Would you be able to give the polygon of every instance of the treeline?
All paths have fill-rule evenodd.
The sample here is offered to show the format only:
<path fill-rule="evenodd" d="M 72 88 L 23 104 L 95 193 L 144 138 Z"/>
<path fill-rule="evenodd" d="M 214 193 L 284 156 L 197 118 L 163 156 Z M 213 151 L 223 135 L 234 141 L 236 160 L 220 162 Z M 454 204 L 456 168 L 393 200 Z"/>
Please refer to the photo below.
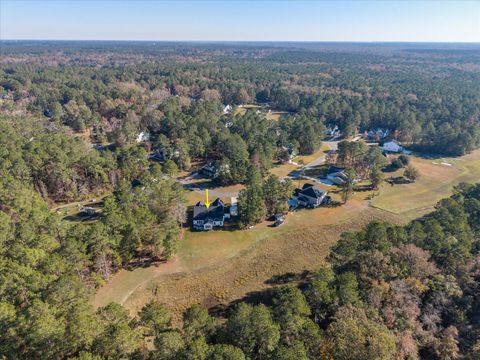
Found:
<path fill-rule="evenodd" d="M 229 310 L 225 322 L 213 317 L 201 306 L 195 305 L 184 312 L 182 328 L 173 328 L 168 310 L 161 304 L 149 302 L 134 319 L 120 305 L 111 304 L 95 311 L 87 302 L 88 294 L 78 271 L 87 260 L 81 251 L 90 244 L 82 236 L 66 229 L 36 193 L 15 183 L 1 183 L 0 240 L 0 328 L 1 332 L 0 355 L 6 359 L 30 358 L 53 359 L 67 358 L 74 359 L 306 359 L 477 359 L 480 348 L 480 288 L 479 283 L 480 185 L 459 184 L 452 197 L 438 203 L 434 212 L 403 227 L 379 222 L 372 222 L 359 232 L 344 234 L 328 256 L 328 265 L 310 276 L 300 288 L 290 285 L 280 286 L 261 304 L 239 303 Z M 153 339 L 153 344 L 148 346 L 145 341 Z"/>
<path fill-rule="evenodd" d="M 67 257 L 81 279 L 96 286 L 108 279 L 113 272 L 126 265 L 135 257 L 146 256 L 151 259 L 162 259 L 170 257 L 175 251 L 180 235 L 180 228 L 186 221 L 186 210 L 183 187 L 170 176 L 171 169 L 148 161 L 146 149 L 135 144 L 129 147 L 119 147 L 112 151 L 97 151 L 77 137 L 72 137 L 62 129 L 49 127 L 37 119 L 2 116 L 0 120 L 0 206 L 6 216 L 11 218 L 15 226 L 27 231 L 25 235 L 17 234 L 18 238 L 33 236 L 39 225 L 35 221 L 59 221 L 48 214 L 51 210 L 44 205 L 83 199 L 91 200 L 98 196 L 102 198 L 103 205 L 94 225 L 79 224 L 72 226 L 58 224 L 62 238 L 60 242 Z M 30 257 L 14 244 L 5 245 L 5 251 L 19 251 L 18 256 Z M 43 203 L 34 209 L 28 200 L 30 196 L 34 197 L 35 204 Z M 38 199 L 33 193 L 39 194 L 43 200 Z M 61 208 L 56 216 L 64 214 Z M 30 260 L 38 261 L 34 255 Z M 54 242 L 53 249 L 58 250 Z"/>
<path fill-rule="evenodd" d="M 321 119 L 321 123 L 336 123 L 345 135 L 377 127 L 389 128 L 395 138 L 420 150 L 453 155 L 461 155 L 478 147 L 480 143 L 479 117 L 480 113 L 480 75 L 478 71 L 480 56 L 476 49 L 470 51 L 450 49 L 445 57 L 433 49 L 409 51 L 388 47 L 374 51 L 361 51 L 355 48 L 335 51 L 318 49 L 292 49 L 251 46 L 169 46 L 165 44 L 156 48 L 148 45 L 132 44 L 129 51 L 127 44 L 83 47 L 79 45 L 50 54 L 45 48 L 16 48 L 12 45 L 6 48 L 8 57 L 0 66 L 0 95 L 4 98 L 1 105 L 4 111 L 33 113 L 69 126 L 78 131 L 94 127 L 92 136 L 95 141 L 102 141 L 110 137 L 132 113 L 139 117 L 140 131 L 147 129 L 163 133 L 161 129 L 150 128 L 148 119 L 152 117 L 157 121 L 169 116 L 169 122 L 183 121 L 165 113 L 161 106 L 166 99 L 174 98 L 185 107 L 190 103 L 200 101 L 217 101 L 225 104 L 270 103 L 274 109 L 295 112 L 311 119 Z M 290 135 L 301 139 L 312 134 L 311 128 L 302 124 L 300 118 L 296 118 Z M 220 117 L 218 110 L 211 107 L 206 110 L 210 119 Z M 194 149 L 197 144 L 194 140 L 181 137 Z M 54 61 L 57 56 L 69 62 L 58 64 Z M 196 151 L 191 151 L 190 157 L 196 156 Z M 206 151 L 213 150 L 204 143 Z M 301 151 L 310 151 L 309 145 Z M 92 66 L 96 61 L 102 66 Z"/>

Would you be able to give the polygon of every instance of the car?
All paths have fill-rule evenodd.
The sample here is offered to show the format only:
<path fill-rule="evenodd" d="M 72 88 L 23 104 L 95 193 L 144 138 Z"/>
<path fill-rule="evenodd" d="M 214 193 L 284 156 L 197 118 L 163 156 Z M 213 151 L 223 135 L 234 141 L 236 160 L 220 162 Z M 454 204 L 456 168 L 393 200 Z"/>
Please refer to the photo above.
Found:
<path fill-rule="evenodd" d="M 276 227 L 283 225 L 285 221 L 286 220 L 283 219 L 275 221 L 275 224 L 274 222 L 273 226 Z"/>

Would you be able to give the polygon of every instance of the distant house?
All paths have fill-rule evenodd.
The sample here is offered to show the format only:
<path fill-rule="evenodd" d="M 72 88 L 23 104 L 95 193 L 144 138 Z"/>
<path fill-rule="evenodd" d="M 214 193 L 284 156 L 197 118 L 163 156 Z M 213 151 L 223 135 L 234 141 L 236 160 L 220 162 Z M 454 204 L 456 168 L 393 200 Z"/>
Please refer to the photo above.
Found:
<path fill-rule="evenodd" d="M 147 141 L 150 139 L 150 134 L 147 132 L 143 132 L 143 131 L 139 133 L 136 138 L 136 142 L 139 143 Z"/>
<path fill-rule="evenodd" d="M 312 184 L 306 183 L 301 189 L 296 188 L 292 197 L 288 203 L 291 208 L 304 207 L 311 208 L 315 208 L 323 204 L 326 198 L 327 192 L 317 187 Z"/>
<path fill-rule="evenodd" d="M 208 178 L 213 179 L 217 177 L 218 175 L 218 170 L 214 163 L 213 162 L 209 162 L 201 168 L 199 172 L 204 176 Z"/>
<path fill-rule="evenodd" d="M 167 156 L 166 155 L 166 151 L 164 150 L 165 149 L 159 148 L 150 153 L 149 158 L 149 159 L 153 160 L 162 161 L 166 160 Z"/>
<path fill-rule="evenodd" d="M 92 207 L 85 206 L 81 206 L 79 211 L 80 211 L 81 214 L 87 216 L 92 216 L 96 214 L 96 209 Z"/>
<path fill-rule="evenodd" d="M 367 140 L 374 141 L 380 141 L 388 137 L 390 133 L 390 129 L 380 128 L 375 128 L 368 131 L 365 131 L 364 136 Z"/>
<path fill-rule="evenodd" d="M 297 152 L 291 143 L 286 146 L 281 146 L 281 149 L 284 151 L 288 152 L 289 158 L 290 160 L 297 156 Z"/>
<path fill-rule="evenodd" d="M 396 153 L 401 152 L 404 150 L 403 148 L 397 141 L 393 140 L 391 141 L 383 143 L 382 150 L 388 152 L 392 152 Z"/>
<path fill-rule="evenodd" d="M 202 202 L 198 202 L 194 207 L 193 214 L 193 228 L 196 230 L 200 230 L 207 231 L 212 229 L 215 227 L 223 227 L 226 216 L 225 211 L 225 205 L 218 197 L 207 209 L 206 205 Z"/>
<path fill-rule="evenodd" d="M 223 109 L 223 114 L 225 115 L 230 113 L 232 109 L 232 106 L 230 105 L 225 105 Z"/>
<path fill-rule="evenodd" d="M 337 185 L 344 185 L 347 181 L 348 179 L 346 173 L 346 169 L 333 166 L 330 166 L 327 171 L 327 179 L 331 181 L 333 183 Z"/>
<path fill-rule="evenodd" d="M 341 133 L 337 125 L 336 125 L 331 124 L 326 127 L 326 134 L 327 136 L 336 137 L 341 135 Z"/>

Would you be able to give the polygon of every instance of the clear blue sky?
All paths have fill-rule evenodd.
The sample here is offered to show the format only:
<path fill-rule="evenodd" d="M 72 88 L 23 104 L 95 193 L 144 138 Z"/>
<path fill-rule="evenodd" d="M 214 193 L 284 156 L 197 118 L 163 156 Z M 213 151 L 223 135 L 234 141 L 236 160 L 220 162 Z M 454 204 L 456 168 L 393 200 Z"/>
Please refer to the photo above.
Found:
<path fill-rule="evenodd" d="M 244 40 L 315 41 L 436 41 L 455 42 L 459 41 L 480 42 L 480 0 L 462 1 L 407 1 L 374 1 L 220 1 L 149 1 L 121 0 L 117 1 L 89 0 L 78 1 L 72 0 L 42 1 L 0 0 L 0 39 L 63 39 L 128 40 L 225 40 L 240 41 Z"/>

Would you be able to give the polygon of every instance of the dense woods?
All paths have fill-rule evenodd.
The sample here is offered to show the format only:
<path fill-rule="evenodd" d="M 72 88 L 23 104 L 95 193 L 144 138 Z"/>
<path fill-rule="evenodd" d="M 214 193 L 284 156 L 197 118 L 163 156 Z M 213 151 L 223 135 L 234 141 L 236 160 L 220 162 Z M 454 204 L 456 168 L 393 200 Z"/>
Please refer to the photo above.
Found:
<path fill-rule="evenodd" d="M 195 44 L 79 42 L 3 42 L 0 63 L 0 358 L 13 359 L 322 359 L 477 359 L 480 352 L 480 185 L 457 185 L 453 196 L 438 203 L 434 212 L 403 227 L 375 221 L 357 233 L 345 233 L 331 251 L 327 266 L 293 284 L 277 287 L 256 302 L 241 302 L 228 308 L 219 318 L 198 304 L 185 311 L 181 327 L 173 327 L 169 311 L 161 304 L 149 302 L 135 318 L 116 303 L 95 310 L 88 302 L 90 294 L 120 268 L 133 266 L 136 260 L 163 261 L 174 254 L 187 218 L 183 187 L 174 175 L 209 163 L 215 168 L 214 181 L 221 185 L 246 184 L 239 196 L 240 226 L 247 227 L 270 215 L 283 212 L 293 184 L 268 175 L 274 161 L 286 162 L 291 153 L 311 154 L 319 149 L 327 128 L 336 125 L 345 137 L 377 128 L 388 128 L 390 136 L 412 149 L 435 154 L 461 155 L 480 147 L 480 51 L 474 47 L 419 48 L 411 44 L 357 47 L 353 45 L 289 44 Z M 369 179 L 376 188 L 387 163 L 379 148 L 344 140 L 332 162 L 347 168 L 352 188 L 355 178 Z M 67 222 L 59 205 L 93 198 L 102 203 L 102 210 L 88 223 Z M 261 104 L 284 115 L 274 121 L 256 108 L 238 110 L 244 104 Z M 405 156 L 395 160 L 412 182 L 420 175 Z M 345 186 L 343 197 L 347 202 L 350 188 Z"/>
<path fill-rule="evenodd" d="M 23 112 L 47 118 L 54 124 L 66 124 L 76 131 L 92 129 L 92 139 L 96 141 L 115 140 L 119 143 L 133 141 L 137 132 L 146 130 L 166 136 L 171 145 L 177 148 L 180 158 L 212 155 L 223 142 L 236 143 L 220 133 L 243 135 L 250 130 L 249 123 L 254 120 L 256 132 L 245 138 L 250 155 L 264 161 L 272 157 L 272 146 L 287 142 L 292 144 L 305 154 L 318 147 L 318 134 L 324 124 L 337 124 L 346 136 L 377 127 L 390 128 L 394 137 L 415 148 L 437 153 L 459 155 L 479 146 L 480 87 L 479 68 L 480 55 L 477 48 L 458 48 L 422 49 L 406 45 L 369 47 L 312 45 L 304 49 L 274 46 L 234 45 L 181 45 L 142 43 L 50 43 L 46 46 L 26 42 L 21 45 L 7 43 L 2 44 L 3 59 L 0 70 L 0 92 L 3 112 Z M 298 113 L 279 124 L 283 135 L 273 136 L 271 125 L 260 127 L 257 119 L 244 120 L 229 131 L 219 129 L 220 103 L 236 105 L 256 102 L 270 104 L 274 109 Z M 255 140 L 262 139 L 260 144 L 251 143 Z"/>

